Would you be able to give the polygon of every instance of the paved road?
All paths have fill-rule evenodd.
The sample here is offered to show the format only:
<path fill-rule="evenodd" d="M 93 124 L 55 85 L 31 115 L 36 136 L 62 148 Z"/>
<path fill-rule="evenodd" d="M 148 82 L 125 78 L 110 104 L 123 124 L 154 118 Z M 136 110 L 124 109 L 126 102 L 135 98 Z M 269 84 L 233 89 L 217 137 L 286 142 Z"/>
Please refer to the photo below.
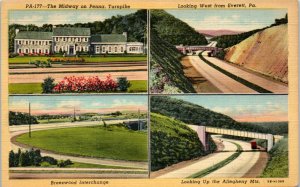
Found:
<path fill-rule="evenodd" d="M 58 82 L 64 79 L 64 77 L 73 76 L 82 76 L 86 77 L 97 76 L 101 79 L 104 80 L 106 79 L 106 76 L 111 75 L 114 80 L 118 77 L 127 77 L 128 80 L 146 80 L 148 79 L 148 75 L 147 71 L 129 71 L 127 72 L 116 72 L 88 73 L 57 73 L 37 74 L 33 74 L 35 75 L 29 74 L 23 74 L 9 75 L 9 83 L 42 83 L 44 79 L 50 76 L 50 77 L 54 78 L 56 82 Z"/>
<path fill-rule="evenodd" d="M 14 69 L 10 69 L 9 72 L 11 74 L 30 74 L 35 73 L 34 75 L 38 74 L 53 73 L 61 73 L 66 72 L 70 73 L 74 72 L 75 74 L 77 72 L 84 73 L 82 72 L 89 73 L 105 71 L 113 72 L 116 71 L 131 71 L 135 70 L 140 71 L 142 70 L 147 71 L 147 65 L 142 65 L 144 66 L 140 66 L 120 67 L 112 67 L 108 66 L 104 67 L 85 67 L 87 66 L 79 67 L 73 67 L 53 68 L 34 68 Z"/>
<path fill-rule="evenodd" d="M 228 152 L 224 152 L 214 153 L 207 156 L 197 162 L 193 164 L 182 168 L 165 174 L 158 177 L 156 178 L 185 178 L 190 176 L 200 171 L 210 167 L 218 163 L 234 154 L 237 149 L 237 146 L 230 142 L 224 140 L 223 142 L 224 146 L 224 150 L 222 151 L 226 151 Z"/>
<path fill-rule="evenodd" d="M 284 93 L 288 93 L 288 86 L 269 80 L 261 76 L 259 76 L 241 69 L 234 66 L 226 62 L 221 60 L 214 57 L 209 57 L 207 56 L 207 52 L 204 52 L 203 55 L 204 58 L 208 60 L 208 61 L 221 68 L 248 81 L 261 87 L 274 93 L 279 93 L 283 94 Z"/>
<path fill-rule="evenodd" d="M 43 151 L 41 150 L 42 155 L 45 156 L 50 156 L 55 158 L 59 160 L 65 160 L 69 159 L 75 162 L 94 164 L 108 165 L 115 166 L 130 167 L 143 169 L 147 169 L 148 168 L 148 164 L 149 163 L 145 162 L 125 161 L 121 160 L 106 159 L 98 158 L 78 157 L 74 156 L 64 155 L 52 153 L 48 151 Z M 44 125 L 32 125 L 32 131 L 35 131 L 53 129 L 64 128 L 75 127 L 92 126 L 99 125 L 100 122 L 94 121 L 90 121 L 88 122 L 64 123 L 42 124 Z M 22 125 L 18 126 L 11 126 L 9 127 L 10 133 L 11 138 L 12 138 L 18 135 L 23 134 L 28 132 L 28 125 Z M 17 151 L 19 148 L 24 149 L 24 146 L 18 145 L 15 144 L 11 142 L 11 149 L 15 151 Z M 113 120 L 109 121 L 106 121 L 107 124 L 113 124 L 122 122 L 125 120 Z"/>
<path fill-rule="evenodd" d="M 188 58 L 191 63 L 196 70 L 210 82 L 221 91 L 225 93 L 257 93 L 257 92 L 236 81 L 217 70 L 204 62 L 197 56 L 187 56 L 183 58 Z"/>
<path fill-rule="evenodd" d="M 204 177 L 225 177 L 223 178 L 232 177 L 238 177 L 236 178 L 242 177 L 252 168 L 259 159 L 260 153 L 261 152 L 242 152 L 237 158 L 228 164 L 221 168 L 213 172 L 206 176 Z M 240 145 L 243 149 L 244 150 L 251 150 L 250 144 L 246 142 L 234 140 L 229 140 L 236 143 Z"/>

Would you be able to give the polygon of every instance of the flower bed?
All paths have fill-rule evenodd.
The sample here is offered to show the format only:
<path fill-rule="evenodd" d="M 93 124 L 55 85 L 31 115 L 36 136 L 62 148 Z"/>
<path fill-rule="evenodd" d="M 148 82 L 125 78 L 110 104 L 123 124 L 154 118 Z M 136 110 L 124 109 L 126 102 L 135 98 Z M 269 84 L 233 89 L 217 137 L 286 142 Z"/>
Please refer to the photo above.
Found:
<path fill-rule="evenodd" d="M 112 79 L 110 74 L 108 75 L 105 80 L 100 80 L 99 76 L 87 77 L 87 78 L 83 76 L 79 77 L 72 76 L 70 77 L 66 77 L 61 81 L 53 88 L 53 92 L 55 93 L 72 92 L 105 92 L 116 91 L 118 87 L 118 86 L 117 82 Z"/>
<path fill-rule="evenodd" d="M 84 58 L 74 57 L 52 57 L 48 59 L 50 62 L 72 62 L 70 63 L 74 62 L 72 63 L 77 62 L 85 62 Z"/>

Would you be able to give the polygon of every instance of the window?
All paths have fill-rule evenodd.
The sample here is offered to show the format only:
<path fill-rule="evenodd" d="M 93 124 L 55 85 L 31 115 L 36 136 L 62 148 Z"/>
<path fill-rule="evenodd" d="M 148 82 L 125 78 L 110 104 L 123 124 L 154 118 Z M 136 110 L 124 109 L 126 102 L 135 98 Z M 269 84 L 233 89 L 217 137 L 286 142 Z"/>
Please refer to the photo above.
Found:
<path fill-rule="evenodd" d="M 84 41 L 87 42 L 88 40 L 88 38 L 84 38 Z"/>
<path fill-rule="evenodd" d="M 41 55 L 42 51 L 41 48 L 40 50 L 39 48 L 38 53 L 40 53 Z"/>
<path fill-rule="evenodd" d="M 29 53 L 29 49 L 25 49 L 25 53 Z"/>
<path fill-rule="evenodd" d="M 32 44 L 35 45 L 35 41 L 32 41 Z"/>
<path fill-rule="evenodd" d="M 65 36 L 63 39 L 64 43 L 66 40 Z"/>
<path fill-rule="evenodd" d="M 59 41 L 57 36 L 56 38 L 55 36 L 55 41 L 58 42 Z"/>
<path fill-rule="evenodd" d="M 121 49 L 121 52 L 123 52 L 123 47 L 119 48 Z"/>
<path fill-rule="evenodd" d="M 44 50 L 47 55 L 48 53 L 48 49 L 46 49 Z"/>
<path fill-rule="evenodd" d="M 25 44 L 28 45 L 28 41 L 26 39 Z"/>
<path fill-rule="evenodd" d="M 109 52 L 111 52 L 111 47 L 109 47 Z"/>
<path fill-rule="evenodd" d="M 48 45 L 48 41 L 45 41 L 45 45 Z"/>
<path fill-rule="evenodd" d="M 21 41 L 19 39 L 18 44 L 21 44 Z"/>
<path fill-rule="evenodd" d="M 22 50 L 20 49 L 18 49 L 18 53 L 22 53 Z"/>
<path fill-rule="evenodd" d="M 35 49 L 32 49 L 32 53 L 35 53 Z"/>
<path fill-rule="evenodd" d="M 39 45 L 43 44 L 41 43 L 43 42 L 39 41 Z"/>
<path fill-rule="evenodd" d="M 96 46 L 96 51 L 95 49 L 96 53 L 100 53 L 100 46 Z"/>
<path fill-rule="evenodd" d="M 117 52 L 117 47 L 115 47 L 115 52 Z"/>
<path fill-rule="evenodd" d="M 105 46 L 103 46 L 102 49 L 102 53 L 105 53 L 106 51 Z"/>

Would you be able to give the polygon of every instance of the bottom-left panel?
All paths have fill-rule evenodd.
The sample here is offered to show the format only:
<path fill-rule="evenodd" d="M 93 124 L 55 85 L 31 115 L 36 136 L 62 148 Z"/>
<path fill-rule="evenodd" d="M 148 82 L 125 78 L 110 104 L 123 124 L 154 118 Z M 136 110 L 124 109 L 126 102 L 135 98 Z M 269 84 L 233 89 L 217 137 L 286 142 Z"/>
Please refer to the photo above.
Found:
<path fill-rule="evenodd" d="M 9 121 L 10 141 L 9 164 L 9 176 L 11 179 L 60 178 L 148 178 L 148 144 L 147 123 L 148 97 L 145 95 L 135 95 L 69 96 L 55 96 L 9 96 Z"/>

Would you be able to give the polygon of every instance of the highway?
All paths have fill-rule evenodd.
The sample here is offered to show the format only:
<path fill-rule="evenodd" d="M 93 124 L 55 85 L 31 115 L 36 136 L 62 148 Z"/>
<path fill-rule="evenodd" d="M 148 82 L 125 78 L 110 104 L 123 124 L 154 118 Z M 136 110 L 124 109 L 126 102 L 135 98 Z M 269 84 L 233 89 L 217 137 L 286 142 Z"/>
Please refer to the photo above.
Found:
<path fill-rule="evenodd" d="M 285 84 L 274 82 L 276 81 L 269 80 L 265 78 L 241 69 L 230 64 L 217 58 L 213 57 L 208 57 L 207 52 L 204 52 L 203 55 L 204 58 L 215 65 L 231 73 L 248 81 L 265 89 L 274 93 L 279 93 L 281 94 L 288 93 L 288 86 L 284 85 Z"/>
<path fill-rule="evenodd" d="M 236 81 L 224 74 L 214 68 L 210 66 L 199 58 L 198 56 L 187 56 L 183 58 L 187 58 L 195 69 L 210 82 L 221 91 L 225 93 L 257 93 L 257 92 L 240 83 Z"/>

